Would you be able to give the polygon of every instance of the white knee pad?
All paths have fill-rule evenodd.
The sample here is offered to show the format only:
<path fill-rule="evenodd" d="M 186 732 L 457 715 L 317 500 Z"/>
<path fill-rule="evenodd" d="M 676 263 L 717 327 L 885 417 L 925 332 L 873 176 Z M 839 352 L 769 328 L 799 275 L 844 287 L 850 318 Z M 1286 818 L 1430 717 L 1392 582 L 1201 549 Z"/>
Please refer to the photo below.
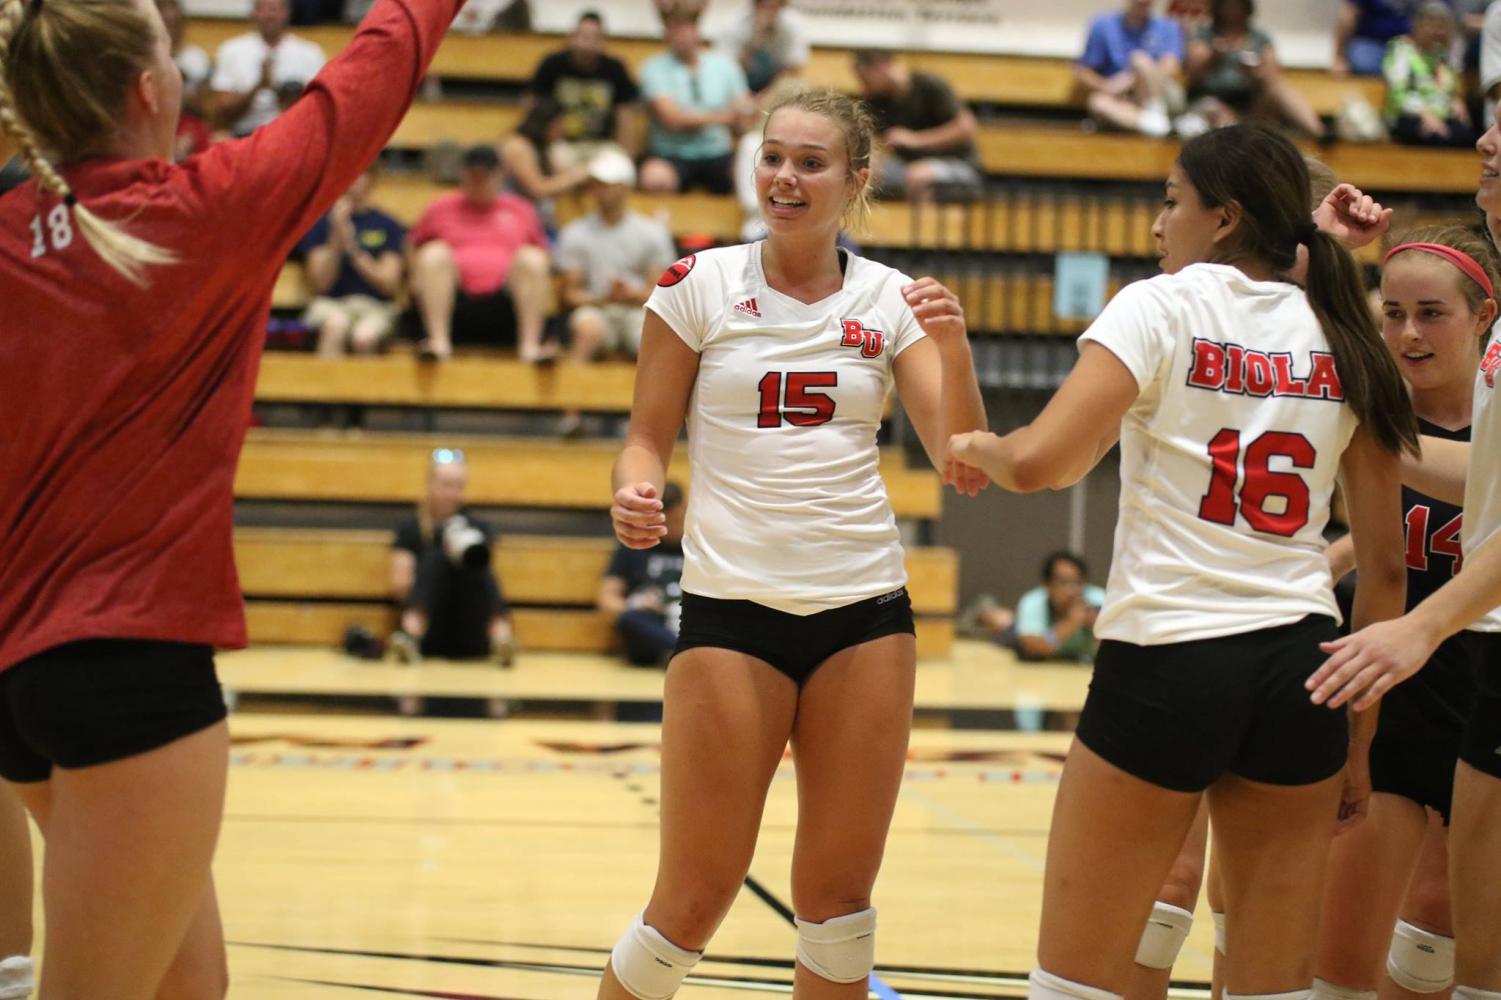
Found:
<path fill-rule="evenodd" d="M 1213 934 L 1215 950 L 1222 956 L 1227 955 L 1226 913 L 1211 911 L 1214 930 Z"/>
<path fill-rule="evenodd" d="M 795 920 L 798 935 L 796 951 L 798 961 L 811 972 L 828 981 L 844 984 L 866 981 L 874 968 L 876 911 L 873 907 L 858 912 L 828 919 L 820 924 L 799 919 Z"/>
<path fill-rule="evenodd" d="M 1039 968 L 1034 968 L 1028 977 L 1028 1000 L 1123 1000 L 1122 995 L 1098 988 L 1070 981 Z"/>
<path fill-rule="evenodd" d="M 1392 980 L 1409 991 L 1426 994 L 1441 992 L 1453 982 L 1455 962 L 1455 946 L 1453 938 L 1426 931 L 1400 919 L 1394 929 L 1387 961 L 1387 971 Z"/>
<path fill-rule="evenodd" d="M 1223 993 L 1224 1000 L 1311 1000 L 1313 993 L 1312 988 L 1273 994 L 1240 994 L 1227 991 Z"/>
<path fill-rule="evenodd" d="M 1193 922 L 1192 912 L 1158 900 L 1154 905 L 1139 943 L 1135 959 L 1137 964 L 1154 969 L 1170 969 L 1176 961 L 1180 951 L 1190 932 Z"/>
<path fill-rule="evenodd" d="M 702 956 L 701 952 L 688 951 L 671 943 L 655 929 L 645 924 L 642 915 L 638 915 L 631 926 L 617 943 L 611 953 L 611 966 L 616 978 L 626 990 L 639 1000 L 667 1000 L 675 994 L 686 977 Z"/>
<path fill-rule="evenodd" d="M 0 1000 L 23 1000 L 31 995 L 34 989 L 34 968 L 31 958 L 24 956 L 8 957 L 0 962 Z"/>
<path fill-rule="evenodd" d="M 1377 990 L 1362 990 L 1339 985 L 1320 978 L 1315 978 L 1312 993 L 1313 1000 L 1376 1000 Z"/>

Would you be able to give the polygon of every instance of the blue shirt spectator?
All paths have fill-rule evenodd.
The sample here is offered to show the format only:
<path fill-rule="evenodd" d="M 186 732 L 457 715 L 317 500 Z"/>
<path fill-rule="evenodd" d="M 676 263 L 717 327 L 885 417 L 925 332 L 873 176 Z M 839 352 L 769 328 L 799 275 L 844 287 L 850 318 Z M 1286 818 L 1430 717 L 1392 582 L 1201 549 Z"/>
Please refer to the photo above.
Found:
<path fill-rule="evenodd" d="M 377 259 L 388 252 L 400 253 L 405 239 L 406 230 L 398 221 L 376 208 L 368 207 L 351 212 L 350 219 L 354 228 L 356 244 L 366 253 Z M 345 253 L 340 256 L 338 272 L 333 284 L 323 294 L 333 298 L 361 295 L 384 300 L 391 297 L 371 285 L 357 270 L 349 254 Z M 332 225 L 329 215 L 324 215 L 297 245 L 296 254 L 304 258 L 318 248 L 329 244 Z"/>
<path fill-rule="evenodd" d="M 1131 68 L 1131 53 L 1142 50 L 1154 59 L 1170 56 L 1182 61 L 1184 54 L 1182 31 L 1175 20 L 1161 16 L 1149 16 L 1140 26 L 1133 26 L 1122 11 L 1099 15 L 1091 24 L 1084 52 L 1079 62 L 1104 77 L 1112 77 Z"/>
<path fill-rule="evenodd" d="M 666 96 L 681 109 L 700 113 L 727 112 L 750 91 L 744 73 L 736 62 L 721 53 L 709 51 L 699 52 L 693 66 L 682 61 L 671 51 L 654 56 L 642 66 L 642 93 L 649 103 Z M 709 124 L 687 129 L 669 128 L 654 114 L 650 131 L 649 150 L 652 155 L 678 160 L 703 160 L 731 155 L 734 136 L 729 124 Z"/>

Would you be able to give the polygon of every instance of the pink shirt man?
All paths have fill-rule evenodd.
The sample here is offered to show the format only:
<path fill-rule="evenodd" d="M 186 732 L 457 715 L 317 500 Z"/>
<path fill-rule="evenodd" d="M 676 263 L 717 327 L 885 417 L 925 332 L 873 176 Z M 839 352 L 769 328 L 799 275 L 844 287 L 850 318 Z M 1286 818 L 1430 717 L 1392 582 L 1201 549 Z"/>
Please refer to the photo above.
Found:
<path fill-rule="evenodd" d="M 441 196 L 429 206 L 408 235 L 413 248 L 438 238 L 452 247 L 459 272 L 460 286 L 465 295 L 476 298 L 491 295 L 504 288 L 516 250 L 528 244 L 546 248 L 546 238 L 540 214 L 528 200 L 514 194 L 502 193 L 488 205 L 478 203 L 461 192 Z"/>

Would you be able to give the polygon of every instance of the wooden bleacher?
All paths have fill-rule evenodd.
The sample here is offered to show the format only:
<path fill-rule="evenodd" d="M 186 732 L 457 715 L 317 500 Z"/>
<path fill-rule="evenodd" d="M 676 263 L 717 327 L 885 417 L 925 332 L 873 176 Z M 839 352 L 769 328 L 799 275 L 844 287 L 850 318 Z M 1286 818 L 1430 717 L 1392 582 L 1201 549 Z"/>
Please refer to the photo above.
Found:
<path fill-rule="evenodd" d="M 415 503 L 424 493 L 429 454 L 436 445 L 463 449 L 470 465 L 469 502 L 478 506 L 604 511 L 610 504 L 610 469 L 619 449 L 619 442 L 477 437 L 350 433 L 259 429 L 248 433 L 234 483 L 237 498 L 290 501 Z M 942 508 L 941 483 L 932 469 L 909 468 L 899 450 L 882 451 L 881 470 L 897 518 L 937 519 Z M 679 447 L 675 472 L 686 479 L 689 473 L 685 448 Z"/>
<path fill-rule="evenodd" d="M 394 611 L 388 600 L 390 533 L 241 527 L 234 538 L 252 643 L 336 646 L 349 624 L 361 624 L 383 635 L 394 625 Z M 536 651 L 604 652 L 615 644 L 610 623 L 592 609 L 597 589 L 614 547 L 612 539 L 539 536 L 505 536 L 495 550 L 494 567 L 515 613 L 518 642 L 526 649 Z M 950 549 L 917 547 L 908 552 L 909 587 L 919 622 L 919 649 L 925 657 L 946 657 L 952 641 L 957 585 L 957 555 Z"/>
<path fill-rule="evenodd" d="M 1067 59 L 1004 55 L 915 51 L 903 53 L 903 60 L 913 68 L 935 73 L 945 78 L 966 101 L 1022 108 L 1078 108 L 1082 106 L 1075 89 L 1073 63 Z M 565 46 L 565 36 L 546 34 L 503 34 L 479 37 L 452 35 L 441 45 L 432 70 L 440 77 L 520 86 L 526 82 L 543 57 Z M 1362 78 L 1337 79 L 1322 70 L 1287 69 L 1286 76 L 1320 114 L 1337 112 L 1349 96 L 1359 96 L 1378 108 L 1385 95 L 1380 79 Z M 812 84 L 852 91 L 856 85 L 848 49 L 821 47 L 814 49 L 804 75 Z M 187 40 L 212 52 L 225 40 L 245 30 L 244 22 L 198 19 L 189 22 Z M 636 74 L 646 60 L 664 50 L 661 41 L 636 38 L 612 38 L 608 47 Z M 353 31 L 341 25 L 299 29 L 297 33 L 318 43 L 330 56 L 344 47 Z M 506 57 L 496 58 L 501 49 Z"/>

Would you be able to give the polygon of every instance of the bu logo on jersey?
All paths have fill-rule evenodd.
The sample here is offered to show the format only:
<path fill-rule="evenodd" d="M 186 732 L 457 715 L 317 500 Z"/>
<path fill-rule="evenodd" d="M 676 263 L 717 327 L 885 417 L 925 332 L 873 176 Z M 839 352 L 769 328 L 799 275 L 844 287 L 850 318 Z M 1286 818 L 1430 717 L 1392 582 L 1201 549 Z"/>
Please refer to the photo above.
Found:
<path fill-rule="evenodd" d="M 1344 397 L 1333 354 L 1310 350 L 1304 376 L 1295 374 L 1293 354 L 1287 352 L 1271 353 L 1195 338 L 1192 345 L 1193 359 L 1187 382 L 1192 387 L 1234 395 L 1294 397 L 1342 401 Z"/>
<path fill-rule="evenodd" d="M 1481 363 L 1481 370 L 1484 375 L 1485 381 L 1488 388 L 1494 388 L 1496 383 L 1496 373 L 1501 367 L 1501 340 L 1491 344 Z"/>
<path fill-rule="evenodd" d="M 880 356 L 884 348 L 884 332 L 865 328 L 861 321 L 852 319 L 842 319 L 841 347 L 858 348 L 863 357 L 873 359 Z"/>

